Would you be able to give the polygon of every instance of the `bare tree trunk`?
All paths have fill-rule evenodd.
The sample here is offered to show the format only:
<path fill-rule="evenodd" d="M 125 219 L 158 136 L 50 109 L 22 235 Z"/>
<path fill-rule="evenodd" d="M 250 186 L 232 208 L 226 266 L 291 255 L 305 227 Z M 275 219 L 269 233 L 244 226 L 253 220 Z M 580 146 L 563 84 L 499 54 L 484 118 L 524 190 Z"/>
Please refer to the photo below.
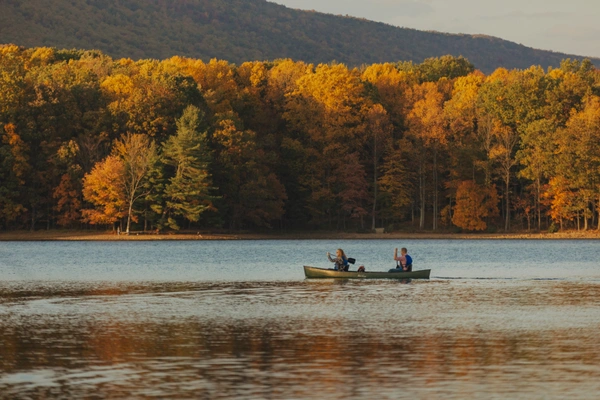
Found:
<path fill-rule="evenodd" d="M 36 209 L 35 205 L 32 206 L 31 215 L 31 220 L 30 231 L 35 231 L 36 210 Z"/>
<path fill-rule="evenodd" d="M 425 221 L 425 191 L 424 186 L 425 182 L 423 169 L 422 164 L 420 164 L 419 169 L 419 174 L 420 196 L 420 216 L 419 229 L 422 230 L 424 229 Z"/>
<path fill-rule="evenodd" d="M 538 231 L 541 231 L 541 205 L 540 198 L 541 194 L 540 191 L 541 183 L 539 177 L 537 179 L 536 187 L 537 185 L 536 192 L 536 204 L 538 223 Z"/>
<path fill-rule="evenodd" d="M 433 213 L 433 231 L 437 230 L 438 206 L 438 190 L 437 161 L 437 150 L 438 149 L 434 148 L 434 165 L 433 172 L 434 190 Z"/>
<path fill-rule="evenodd" d="M 128 211 L 127 221 L 126 230 L 126 234 L 129 235 L 130 231 L 130 225 L 132 210 L 133 204 L 133 200 L 130 200 Z"/>
<path fill-rule="evenodd" d="M 510 174 L 508 170 L 507 171 L 507 172 L 505 180 L 506 185 L 505 200 L 505 232 L 508 232 L 510 225 L 510 202 L 509 198 L 510 180 Z"/>
<path fill-rule="evenodd" d="M 376 215 L 377 197 L 378 193 L 377 176 L 377 139 L 375 134 L 374 137 L 374 151 L 373 160 L 374 174 L 373 172 L 374 178 L 373 177 L 374 189 L 373 204 L 372 213 L 372 230 L 374 231 L 376 227 Z M 361 226 L 362 224 L 362 215 L 361 217 Z"/>

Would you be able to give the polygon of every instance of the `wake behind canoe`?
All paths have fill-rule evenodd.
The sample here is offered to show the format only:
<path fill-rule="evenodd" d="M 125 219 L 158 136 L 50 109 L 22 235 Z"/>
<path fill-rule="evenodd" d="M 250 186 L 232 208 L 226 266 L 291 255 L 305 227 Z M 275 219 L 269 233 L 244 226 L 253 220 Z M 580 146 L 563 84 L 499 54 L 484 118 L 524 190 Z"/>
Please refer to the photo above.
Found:
<path fill-rule="evenodd" d="M 308 266 L 304 266 L 305 277 L 310 279 L 323 278 L 332 278 L 355 279 L 429 279 L 431 269 L 406 272 L 402 272 L 368 271 L 364 272 L 350 271 L 339 271 L 331 269 L 325 269 Z"/>

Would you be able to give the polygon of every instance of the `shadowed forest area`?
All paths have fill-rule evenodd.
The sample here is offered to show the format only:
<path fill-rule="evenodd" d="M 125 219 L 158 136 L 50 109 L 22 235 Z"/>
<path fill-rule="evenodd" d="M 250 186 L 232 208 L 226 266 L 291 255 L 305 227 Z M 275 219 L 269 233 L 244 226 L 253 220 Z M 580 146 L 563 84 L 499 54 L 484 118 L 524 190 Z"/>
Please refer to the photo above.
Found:
<path fill-rule="evenodd" d="M 364 232 L 383 227 L 388 231 L 480 231 L 487 232 L 581 230 L 598 228 L 600 205 L 600 72 L 588 61 L 564 60 L 559 68 L 497 69 L 486 76 L 464 58 L 448 56 L 428 59 L 419 64 L 408 62 L 374 64 L 352 69 L 341 63 L 313 64 L 287 59 L 237 64 L 178 57 L 161 60 L 114 59 L 98 51 L 80 51 L 0 45 L 0 230 L 106 227 L 123 231 L 165 231 L 215 229 L 260 231 L 269 230 L 334 230 Z"/>

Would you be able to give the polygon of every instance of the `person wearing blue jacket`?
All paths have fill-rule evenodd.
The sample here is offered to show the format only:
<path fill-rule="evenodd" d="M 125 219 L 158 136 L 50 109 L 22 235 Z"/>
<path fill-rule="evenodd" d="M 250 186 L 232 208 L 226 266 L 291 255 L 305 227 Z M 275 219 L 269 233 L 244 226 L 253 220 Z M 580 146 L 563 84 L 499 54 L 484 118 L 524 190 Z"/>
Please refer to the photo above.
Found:
<path fill-rule="evenodd" d="M 412 258 L 411 256 L 407 254 L 407 249 L 405 248 L 401 248 L 401 254 L 402 255 L 398 256 L 398 248 L 395 248 L 394 255 L 394 260 L 397 261 L 397 269 L 401 269 L 402 271 L 407 272 L 412 271 Z"/>

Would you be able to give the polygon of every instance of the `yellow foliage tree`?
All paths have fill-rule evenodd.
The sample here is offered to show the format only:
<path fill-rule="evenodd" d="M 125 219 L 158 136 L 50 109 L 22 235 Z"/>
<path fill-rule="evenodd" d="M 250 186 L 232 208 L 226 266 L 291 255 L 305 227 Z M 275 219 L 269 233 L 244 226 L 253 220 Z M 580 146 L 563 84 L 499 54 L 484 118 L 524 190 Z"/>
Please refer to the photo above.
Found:
<path fill-rule="evenodd" d="M 547 199 L 550 203 L 550 209 L 549 216 L 555 221 L 559 222 L 561 230 L 563 228 L 563 222 L 566 220 L 572 220 L 575 216 L 574 210 L 576 201 L 576 197 L 570 186 L 569 181 L 563 177 L 558 176 L 550 179 L 547 188 L 543 194 L 543 198 Z"/>
<path fill-rule="evenodd" d="M 369 66 L 364 69 L 361 75 L 362 80 L 371 84 L 377 89 L 377 93 L 382 104 L 389 114 L 391 119 L 396 126 L 402 126 L 405 122 L 406 117 L 409 111 L 407 98 L 407 93 L 410 87 L 416 83 L 417 77 L 413 72 L 399 71 L 394 64 L 388 63 L 384 64 L 374 64 Z"/>
<path fill-rule="evenodd" d="M 447 141 L 443 109 L 444 97 L 438 88 L 437 84 L 432 82 L 426 82 L 412 88 L 411 98 L 413 105 L 412 109 L 408 116 L 409 120 L 409 130 L 408 135 L 412 137 L 416 143 L 416 149 L 420 152 L 419 159 L 419 183 L 420 205 L 420 229 L 424 229 L 425 213 L 425 180 L 426 160 L 425 153 L 430 151 L 433 164 L 433 221 L 433 230 L 437 229 L 438 213 L 438 155 L 441 148 L 445 145 Z"/>

